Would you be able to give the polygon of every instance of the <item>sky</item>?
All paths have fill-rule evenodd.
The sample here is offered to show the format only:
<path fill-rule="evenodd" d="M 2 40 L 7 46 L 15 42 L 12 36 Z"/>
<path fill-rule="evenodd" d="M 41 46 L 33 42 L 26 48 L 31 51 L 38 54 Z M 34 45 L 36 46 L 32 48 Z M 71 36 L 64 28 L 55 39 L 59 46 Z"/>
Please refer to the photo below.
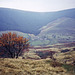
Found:
<path fill-rule="evenodd" d="M 75 8 L 75 0 L 0 0 L 0 7 L 9 8 L 17 9 L 22 10 L 29 11 L 42 12 L 50 12 L 64 10 L 74 8 Z"/>

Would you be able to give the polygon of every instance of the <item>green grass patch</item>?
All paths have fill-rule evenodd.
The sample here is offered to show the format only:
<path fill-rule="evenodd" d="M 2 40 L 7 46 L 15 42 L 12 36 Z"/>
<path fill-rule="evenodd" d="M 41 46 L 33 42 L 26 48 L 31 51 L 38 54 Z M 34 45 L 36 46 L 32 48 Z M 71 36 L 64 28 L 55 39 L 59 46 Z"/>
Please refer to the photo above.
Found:
<path fill-rule="evenodd" d="M 38 41 L 31 41 L 31 45 L 38 46 L 42 45 L 40 46 L 45 45 L 49 44 L 50 41 L 49 40 L 45 40 L 41 41 L 37 40 Z"/>

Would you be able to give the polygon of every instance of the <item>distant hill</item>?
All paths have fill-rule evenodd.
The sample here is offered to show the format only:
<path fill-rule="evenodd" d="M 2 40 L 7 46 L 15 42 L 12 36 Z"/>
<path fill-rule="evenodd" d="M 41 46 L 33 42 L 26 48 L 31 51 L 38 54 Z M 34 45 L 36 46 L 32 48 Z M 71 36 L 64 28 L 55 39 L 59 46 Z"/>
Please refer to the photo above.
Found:
<path fill-rule="evenodd" d="M 5 31 L 0 31 L 0 35 L 3 33 L 9 33 L 7 32 L 16 33 L 18 35 L 22 36 L 26 38 L 30 38 L 29 34 L 18 31 L 14 31 L 9 30 Z"/>
<path fill-rule="evenodd" d="M 49 23 L 41 28 L 40 29 L 40 33 L 36 36 L 38 37 L 35 37 L 32 44 L 34 45 L 38 44 L 36 45 L 45 45 L 43 46 L 47 45 L 59 43 L 66 43 L 75 42 L 75 19 L 66 17 L 62 17 L 62 18 L 57 19 Z M 34 43 L 34 41 L 35 41 L 35 42 Z"/>
<path fill-rule="evenodd" d="M 75 32 L 75 19 L 66 17 L 61 17 L 63 18 L 60 18 L 49 23 L 41 28 L 40 27 L 41 32 L 40 33 L 41 35 L 49 33 L 55 33 L 64 34 L 68 33 L 66 34 L 71 34 Z"/>
<path fill-rule="evenodd" d="M 40 33 L 40 30 L 39 29 L 44 26 L 48 24 L 48 23 L 53 21 L 59 18 L 66 17 L 72 18 L 75 19 L 75 9 L 63 10 L 64 11 L 54 12 L 33 12 L 18 10 L 6 8 L 0 8 L 0 31 L 11 30 L 19 31 L 22 32 L 27 33 L 31 33 L 36 35 Z"/>

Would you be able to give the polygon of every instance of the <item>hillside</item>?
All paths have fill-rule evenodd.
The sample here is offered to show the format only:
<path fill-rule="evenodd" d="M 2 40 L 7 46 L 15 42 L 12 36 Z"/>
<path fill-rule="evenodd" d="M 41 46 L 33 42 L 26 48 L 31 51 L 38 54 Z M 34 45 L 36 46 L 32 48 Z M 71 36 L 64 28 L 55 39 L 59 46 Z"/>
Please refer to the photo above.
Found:
<path fill-rule="evenodd" d="M 9 74 L 14 75 L 75 75 L 75 67 L 73 62 L 75 59 L 75 53 L 74 55 L 75 51 L 75 46 L 73 47 L 68 47 L 64 48 L 66 47 L 60 49 L 58 48 L 49 48 L 45 47 L 47 48 L 35 47 L 34 49 L 30 49 L 30 51 L 21 57 L 19 57 L 18 59 L 12 58 L 14 59 L 10 58 L 0 58 L 0 74 L 3 75 L 11 75 Z M 53 55 L 56 60 L 54 62 L 50 57 L 49 59 L 49 54 L 48 56 L 46 52 L 48 51 L 48 53 L 51 51 L 55 51 L 57 52 Z M 42 58 L 40 57 L 39 59 L 35 59 L 39 57 L 36 53 L 35 55 L 36 51 L 42 51 L 40 52 L 44 53 L 43 57 L 46 56 L 46 58 Z M 25 57 L 27 58 L 24 58 Z"/>
<path fill-rule="evenodd" d="M 41 28 L 40 28 L 40 33 L 36 37 L 33 37 L 33 42 L 31 43 L 34 45 L 37 43 L 37 45 L 44 45 L 45 46 L 45 45 L 56 44 L 56 43 L 70 43 L 70 42 L 75 42 L 75 19 L 72 18 L 68 18 L 68 17 L 62 17 L 62 18 L 59 18 L 51 22 Z M 34 42 L 34 41 L 36 41 Z M 35 42 L 37 42 L 35 43 Z M 40 42 L 41 41 L 41 42 Z"/>
<path fill-rule="evenodd" d="M 75 9 L 71 9 L 55 12 L 32 12 L 19 10 L 4 8 L 0 8 L 0 33 L 6 32 L 8 31 L 15 32 L 20 35 L 22 36 L 30 39 L 30 44 L 33 46 L 41 46 L 50 45 L 58 43 L 64 43 L 75 42 L 75 16 L 74 12 L 75 14 Z"/>
<path fill-rule="evenodd" d="M 6 59 L 0 58 L 0 74 L 3 75 L 69 75 L 71 74 L 67 73 L 66 69 L 65 69 L 62 67 L 52 67 L 50 63 L 47 62 L 49 61 L 45 59 L 41 60 L 37 60 L 25 59 L 12 59 L 4 58 Z"/>
<path fill-rule="evenodd" d="M 51 34 L 52 35 L 53 34 L 57 36 L 57 34 L 60 35 L 67 36 L 71 36 L 75 37 L 74 33 L 75 35 L 74 31 L 75 33 L 75 19 L 64 17 L 62 18 L 60 18 L 56 20 L 51 22 L 44 26 L 40 29 L 41 31 L 39 35 L 39 36 L 43 36 L 49 34 L 50 35 Z"/>
<path fill-rule="evenodd" d="M 0 35 L 3 33 L 9 33 L 7 32 L 16 33 L 18 35 L 23 36 L 25 38 L 30 38 L 29 34 L 18 31 L 14 31 L 9 30 L 5 31 L 0 31 Z"/>
<path fill-rule="evenodd" d="M 40 29 L 42 31 L 40 32 L 40 36 L 41 34 L 45 34 L 45 33 L 59 33 L 59 34 L 62 34 L 63 33 L 65 34 L 65 31 L 66 31 L 66 33 L 69 33 L 70 31 L 73 32 L 72 30 L 75 30 L 75 19 L 72 18 L 68 18 L 68 17 L 62 17 L 62 18 L 59 18 L 49 23 L 41 28 Z M 69 31 L 69 32 L 68 31 Z"/>
<path fill-rule="evenodd" d="M 20 31 L 21 32 L 28 33 L 32 33 L 36 35 L 41 31 L 39 29 L 43 26 L 47 25 L 48 23 L 53 21 L 59 18 L 64 17 L 75 18 L 75 14 L 73 13 L 75 13 L 75 9 L 63 10 L 64 11 L 54 12 L 34 12 L 24 11 L 12 9 L 4 8 L 0 8 L 0 31 L 11 30 Z"/>

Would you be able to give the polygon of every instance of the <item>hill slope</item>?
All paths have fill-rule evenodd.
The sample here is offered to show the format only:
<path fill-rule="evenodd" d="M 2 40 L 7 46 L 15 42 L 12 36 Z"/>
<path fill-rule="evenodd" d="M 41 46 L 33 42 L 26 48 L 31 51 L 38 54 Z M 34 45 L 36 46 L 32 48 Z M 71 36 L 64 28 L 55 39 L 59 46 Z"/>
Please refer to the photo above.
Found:
<path fill-rule="evenodd" d="M 68 18 L 68 17 L 63 17 L 49 23 L 41 28 L 40 28 L 40 33 L 37 35 L 37 37 L 35 37 L 33 42 L 35 41 L 36 43 L 34 43 L 34 45 L 39 41 L 39 43 L 38 44 L 40 45 L 40 41 L 41 41 L 41 45 L 57 44 L 56 43 L 69 43 L 69 42 L 75 42 L 75 19 L 72 18 Z M 37 41 L 37 40 L 39 40 Z"/>
<path fill-rule="evenodd" d="M 0 31 L 10 30 L 14 30 L 19 31 L 26 33 L 32 33 L 36 35 L 41 31 L 39 29 L 43 26 L 47 25 L 48 23 L 57 19 L 57 18 L 66 17 L 75 18 L 75 14 L 73 13 L 75 13 L 75 9 L 71 9 L 57 12 L 34 12 L 24 11 L 11 9 L 5 8 L 0 8 Z"/>
<path fill-rule="evenodd" d="M 68 75 L 70 74 L 66 73 L 66 70 L 64 68 L 60 67 L 52 67 L 49 62 L 48 64 L 45 58 L 45 60 L 38 60 L 24 59 L 1 59 L 0 57 L 0 74 L 3 75 Z"/>
<path fill-rule="evenodd" d="M 73 34 L 70 32 L 74 32 L 75 30 L 75 19 L 64 17 L 62 18 L 60 18 L 47 24 L 47 25 L 42 27 L 40 30 L 41 30 L 40 34 L 51 33 L 56 33 L 63 34 L 61 33 L 67 34 L 65 33 L 69 33 Z"/>

